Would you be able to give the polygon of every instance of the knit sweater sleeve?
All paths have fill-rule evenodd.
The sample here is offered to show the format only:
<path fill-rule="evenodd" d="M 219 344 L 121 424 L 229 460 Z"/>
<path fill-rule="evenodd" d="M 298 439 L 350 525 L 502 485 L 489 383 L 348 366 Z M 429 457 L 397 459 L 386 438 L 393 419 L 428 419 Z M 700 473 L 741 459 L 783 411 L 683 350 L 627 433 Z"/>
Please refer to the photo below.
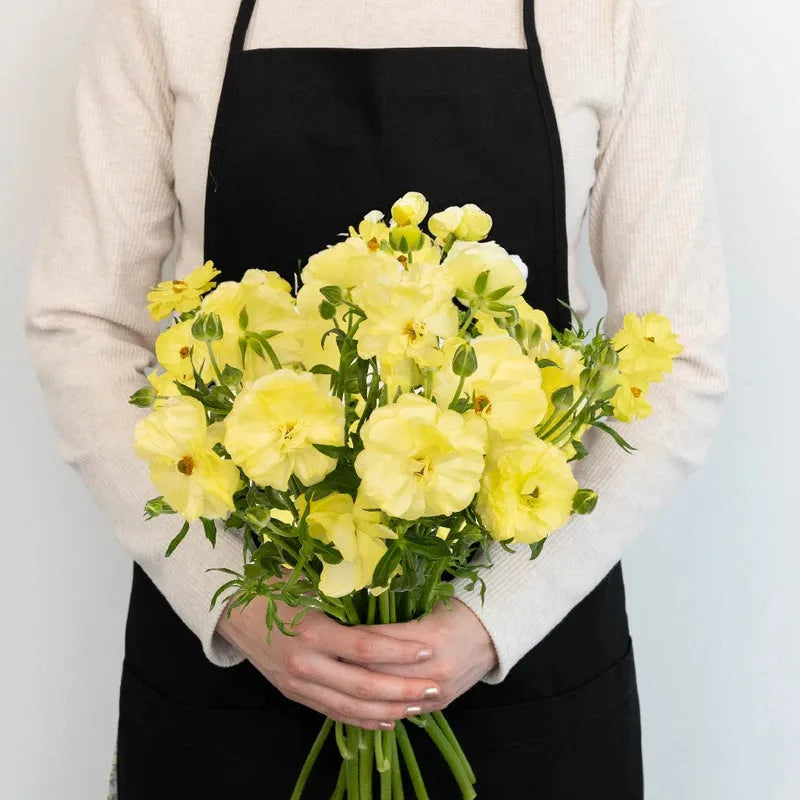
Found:
<path fill-rule="evenodd" d="M 624 313 L 656 311 L 669 316 L 684 348 L 664 382 L 651 385 L 652 416 L 619 429 L 638 450 L 627 455 L 609 437 L 592 428 L 585 438 L 589 456 L 573 464 L 580 484 L 597 490 L 600 499 L 593 514 L 574 517 L 548 539 L 540 556 L 532 562 L 527 546 L 510 555 L 494 542 L 490 553 L 495 566 L 483 573 L 487 588 L 483 607 L 477 591 L 468 592 L 464 578 L 455 581 L 455 596 L 475 612 L 490 634 L 498 655 L 498 665 L 482 678 L 488 684 L 501 682 L 519 659 L 547 635 L 607 574 L 629 545 L 705 457 L 716 428 L 728 382 L 726 358 L 729 306 L 714 187 L 705 126 L 689 79 L 686 60 L 669 11 L 660 0 L 631 0 L 614 30 L 620 101 L 602 117 L 596 179 L 590 198 L 588 221 L 591 252 L 609 303 L 603 329 L 610 335 L 620 328 Z"/>
<path fill-rule="evenodd" d="M 145 375 L 154 365 L 153 343 L 158 331 L 145 308 L 147 288 L 159 281 L 162 265 L 173 244 L 173 220 L 176 207 L 171 163 L 173 99 L 169 88 L 167 66 L 158 31 L 157 0 L 101 0 L 95 11 L 81 64 L 69 122 L 66 152 L 32 268 L 26 322 L 29 346 L 54 424 L 62 458 L 77 470 L 98 504 L 103 508 L 121 544 L 142 567 L 187 626 L 199 637 L 208 659 L 221 666 L 238 663 L 244 656 L 214 632 L 220 609 L 209 612 L 209 601 L 224 577 L 205 568 L 221 566 L 241 568 L 241 546 L 232 533 L 220 533 L 214 550 L 195 526 L 172 557 L 164 558 L 166 546 L 179 527 L 173 515 L 144 520 L 143 503 L 155 494 L 145 464 L 133 455 L 133 425 L 145 412 L 126 403 L 130 394 L 145 383 Z"/>

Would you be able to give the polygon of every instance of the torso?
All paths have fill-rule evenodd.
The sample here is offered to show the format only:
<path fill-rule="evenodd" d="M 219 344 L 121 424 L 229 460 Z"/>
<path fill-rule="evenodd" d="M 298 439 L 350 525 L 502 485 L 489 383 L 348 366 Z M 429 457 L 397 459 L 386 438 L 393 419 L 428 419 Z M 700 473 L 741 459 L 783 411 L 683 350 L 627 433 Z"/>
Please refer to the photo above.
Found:
<path fill-rule="evenodd" d="M 595 176 L 595 161 L 605 133 L 602 127 L 603 116 L 618 105 L 620 89 L 617 77 L 622 66 L 615 63 L 617 22 L 620 3 L 609 0 L 571 0 L 572 10 L 566 14 L 561 0 L 537 0 L 536 5 L 537 30 L 562 146 L 565 180 L 570 300 L 577 313 L 586 313 L 589 304 L 578 274 L 578 247 L 583 221 Z M 256 7 L 244 46 L 248 49 L 263 47 L 414 47 L 465 46 L 522 48 L 526 47 L 519 0 L 464 0 L 432 3 L 428 0 L 358 3 L 351 0 L 262 0 Z M 176 272 L 180 277 L 203 261 L 205 170 L 228 49 L 228 36 L 238 9 L 238 0 L 220 0 L 201 9 L 189 0 L 162 0 L 160 12 L 166 52 L 174 55 L 169 64 L 171 86 L 175 96 L 175 110 L 173 158 L 182 229 Z"/>

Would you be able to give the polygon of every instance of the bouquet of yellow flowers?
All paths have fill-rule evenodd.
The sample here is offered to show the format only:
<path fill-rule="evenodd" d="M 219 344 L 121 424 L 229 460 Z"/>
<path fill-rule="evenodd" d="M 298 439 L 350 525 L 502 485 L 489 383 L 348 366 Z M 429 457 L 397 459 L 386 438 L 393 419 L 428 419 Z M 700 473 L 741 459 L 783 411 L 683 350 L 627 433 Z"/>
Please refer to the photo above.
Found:
<path fill-rule="evenodd" d="M 421 617 L 452 596 L 451 577 L 460 576 L 486 590 L 479 571 L 491 566 L 486 548 L 493 539 L 507 548 L 524 543 L 537 558 L 548 536 L 575 515 L 592 512 L 598 495 L 577 483 L 569 462 L 586 457 L 582 436 L 591 427 L 601 428 L 627 450 L 633 449 L 606 420 L 629 421 L 649 415 L 648 385 L 663 378 L 682 349 L 665 316 L 627 314 L 623 328 L 612 338 L 586 330 L 574 314 L 575 329 L 555 331 L 544 312 L 525 301 L 526 265 L 488 237 L 493 220 L 477 206 L 451 207 L 430 216 L 423 232 L 429 205 L 423 195 L 411 191 L 394 203 L 388 223 L 381 212 L 371 211 L 345 239 L 309 257 L 296 290 L 275 272 L 251 269 L 238 281 L 214 282 L 218 272 L 210 261 L 182 280 L 164 282 L 147 294 L 153 319 L 175 318 L 155 342 L 159 367 L 130 402 L 154 410 L 135 427 L 135 453 L 149 462 L 151 479 L 160 495 L 145 504 L 146 516 L 177 513 L 185 522 L 165 554 L 170 555 L 198 519 L 213 546 L 219 524 L 242 533 L 244 562 L 241 572 L 225 570 L 229 578 L 211 600 L 212 607 L 225 593 L 229 609 L 266 598 L 266 629 L 287 633 L 308 609 L 320 610 L 344 624 L 404 621 Z M 418 799 L 428 797 L 402 720 L 391 730 L 368 731 L 326 719 L 302 770 L 292 798 L 299 798 L 315 759 L 332 728 L 343 759 L 334 798 L 369 799 L 377 770 L 381 798 L 400 797 L 401 756 Z M 464 798 L 475 797 L 475 774 L 441 711 L 406 719 L 426 730 L 446 761 Z M 288 625 L 277 614 L 278 599 L 299 611 Z"/>

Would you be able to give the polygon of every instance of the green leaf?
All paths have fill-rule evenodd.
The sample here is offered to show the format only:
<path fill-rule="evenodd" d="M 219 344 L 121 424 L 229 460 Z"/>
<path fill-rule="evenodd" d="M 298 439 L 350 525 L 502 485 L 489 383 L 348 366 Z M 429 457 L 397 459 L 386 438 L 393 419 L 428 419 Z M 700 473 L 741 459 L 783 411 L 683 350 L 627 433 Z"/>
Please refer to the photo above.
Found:
<path fill-rule="evenodd" d="M 217 533 L 215 520 L 201 517 L 200 518 L 204 528 L 205 535 L 213 547 L 216 545 L 216 535 Z"/>
<path fill-rule="evenodd" d="M 313 443 L 313 446 L 320 452 L 329 457 L 334 459 L 347 458 L 350 453 L 350 449 L 345 446 L 337 446 Z"/>
<path fill-rule="evenodd" d="M 222 370 L 222 381 L 227 386 L 240 386 L 242 381 L 243 375 L 242 371 L 235 367 L 227 363 Z"/>
<path fill-rule="evenodd" d="M 574 495 L 572 503 L 572 511 L 577 514 L 587 514 L 592 512 L 597 505 L 598 496 L 595 491 L 588 489 L 579 489 Z"/>
<path fill-rule="evenodd" d="M 180 531 L 172 540 L 169 544 L 165 554 L 166 558 L 170 556 L 185 537 L 189 529 L 189 524 L 187 520 L 184 524 Z"/>
<path fill-rule="evenodd" d="M 612 427 L 602 422 L 596 420 L 589 423 L 612 436 L 616 443 L 627 452 L 630 453 L 638 449 L 631 445 Z"/>
<path fill-rule="evenodd" d="M 317 364 L 312 367 L 309 371 L 314 374 L 325 374 L 335 376 L 338 374 L 337 370 L 327 365 L 323 364 Z"/>
<path fill-rule="evenodd" d="M 341 288 L 338 286 L 330 285 L 320 288 L 320 294 L 334 306 L 340 304 L 344 298 Z"/>
<path fill-rule="evenodd" d="M 450 554 L 450 549 L 446 542 L 438 537 L 434 534 L 428 534 L 406 533 L 404 540 L 409 550 L 419 555 L 430 559 L 449 558 Z"/>
<path fill-rule="evenodd" d="M 533 560 L 537 558 L 542 551 L 546 540 L 542 538 L 540 541 L 534 542 L 530 544 L 530 550 L 531 554 L 529 560 Z"/>
<path fill-rule="evenodd" d="M 239 317 L 239 326 L 241 330 L 246 330 L 248 326 L 249 320 L 248 314 L 245 305 L 240 312 Z"/>
<path fill-rule="evenodd" d="M 557 363 L 549 359 L 544 358 L 540 359 L 537 359 L 536 362 L 541 369 L 548 367 L 558 367 Z"/>
<path fill-rule="evenodd" d="M 587 455 L 587 450 L 582 441 L 576 439 L 572 439 L 571 443 L 575 451 L 575 455 L 568 461 L 579 460 L 583 458 Z"/>
<path fill-rule="evenodd" d="M 374 586 L 387 586 L 390 577 L 400 562 L 402 555 L 402 548 L 397 540 L 393 540 L 389 545 L 387 550 L 377 564 L 374 570 L 372 584 Z"/>

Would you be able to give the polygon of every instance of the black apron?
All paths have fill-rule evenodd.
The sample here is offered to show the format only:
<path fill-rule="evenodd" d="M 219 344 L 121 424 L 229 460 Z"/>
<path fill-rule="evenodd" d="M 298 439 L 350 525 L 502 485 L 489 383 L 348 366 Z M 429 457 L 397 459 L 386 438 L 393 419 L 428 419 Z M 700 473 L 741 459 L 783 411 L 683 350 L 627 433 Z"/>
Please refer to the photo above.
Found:
<path fill-rule="evenodd" d="M 495 219 L 491 237 L 522 258 L 530 268 L 525 298 L 563 329 L 570 321 L 558 298 L 568 301 L 564 172 L 558 131 L 533 19 L 533 0 L 523 3 L 527 49 L 464 47 L 367 49 L 289 48 L 243 50 L 255 0 L 243 0 L 235 23 L 211 147 L 206 199 L 205 254 L 222 272 L 220 279 L 237 280 L 251 267 L 277 270 L 290 281 L 308 256 L 330 244 L 373 207 L 384 211 L 408 189 L 424 192 L 433 210 L 474 201 Z M 590 594 L 497 685 L 476 684 L 445 711 L 476 771 L 479 800 L 583 798 L 641 798 L 643 791 L 638 694 L 619 562 Z M 286 800 L 323 717 L 285 698 L 248 662 L 226 669 L 208 662 L 199 643 L 138 565 L 134 565 L 120 696 L 118 774 L 120 800 L 148 800 L 242 796 Z M 447 800 L 459 796 L 454 781 L 424 732 L 407 724 L 432 800 Z M 307 800 L 328 799 L 336 781 L 341 758 L 330 736 L 306 787 Z"/>

